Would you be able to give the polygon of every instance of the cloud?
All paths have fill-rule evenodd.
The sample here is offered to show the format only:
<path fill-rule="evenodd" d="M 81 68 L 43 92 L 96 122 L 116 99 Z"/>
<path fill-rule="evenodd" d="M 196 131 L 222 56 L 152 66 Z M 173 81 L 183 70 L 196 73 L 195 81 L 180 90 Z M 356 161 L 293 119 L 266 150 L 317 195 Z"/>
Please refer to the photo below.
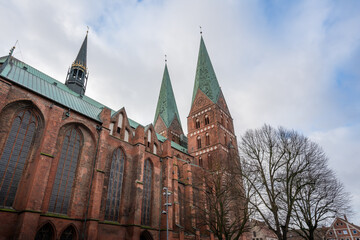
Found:
<path fill-rule="evenodd" d="M 0 50 L 4 56 L 14 43 L 20 40 L 14 56 L 61 81 L 65 81 L 67 70 L 76 56 L 86 32 L 86 26 L 90 27 L 88 47 L 88 65 L 90 73 L 87 91 L 87 95 L 116 110 L 125 107 L 129 117 L 145 125 L 153 121 L 164 65 L 164 54 L 168 55 L 168 67 L 184 130 L 190 108 L 199 44 L 199 25 L 203 27 L 203 36 L 216 73 L 234 120 L 235 129 L 238 137 L 249 128 L 260 127 L 263 123 L 295 129 L 317 140 L 328 153 L 331 165 L 348 190 L 354 195 L 354 200 L 360 198 L 359 183 L 355 178 L 358 168 L 343 168 L 337 162 L 358 166 L 359 147 L 359 133 L 360 101 L 360 30 L 360 2 L 356 1 L 260 1 L 174 0 L 162 1 L 158 0 L 140 1 L 131 0 L 71 1 L 14 0 L 0 2 L 0 18 L 3 36 L 0 40 Z M 360 223 L 360 215 L 354 215 L 354 222 Z M 356 210 L 360 213 L 360 206 L 356 205 Z"/>

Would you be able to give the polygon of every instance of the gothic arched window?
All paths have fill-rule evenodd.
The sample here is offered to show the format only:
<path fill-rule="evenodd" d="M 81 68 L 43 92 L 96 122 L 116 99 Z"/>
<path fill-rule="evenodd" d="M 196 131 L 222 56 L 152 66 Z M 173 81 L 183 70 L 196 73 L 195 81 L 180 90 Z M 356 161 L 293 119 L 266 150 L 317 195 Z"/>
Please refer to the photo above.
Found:
<path fill-rule="evenodd" d="M 205 137 L 206 135 L 205 142 L 207 146 L 210 145 L 210 138 L 209 133 L 206 133 Z"/>
<path fill-rule="evenodd" d="M 121 198 L 122 187 L 124 171 L 125 153 L 119 148 L 113 152 L 111 167 L 109 178 L 108 190 L 106 203 L 105 220 L 115 221 L 119 221 L 119 214 Z"/>
<path fill-rule="evenodd" d="M 29 154 L 30 150 L 38 125 L 37 118 L 31 110 L 25 109 L 18 112 L 12 123 L 11 129 L 7 138 L 3 152 L 0 159 L 0 206 L 12 206 L 14 201 L 19 182 L 23 173 L 24 166 Z"/>
<path fill-rule="evenodd" d="M 201 147 L 201 138 L 199 135 L 197 138 L 197 146 L 199 150 Z"/>
<path fill-rule="evenodd" d="M 206 114 L 204 119 L 205 121 L 205 125 L 208 125 L 210 121 L 209 120 L 209 116 L 207 115 Z"/>
<path fill-rule="evenodd" d="M 62 233 L 60 237 L 60 240 L 75 240 L 76 238 L 76 232 L 73 226 L 70 226 L 66 228 Z"/>
<path fill-rule="evenodd" d="M 223 126 L 224 124 L 223 115 L 221 113 L 220 117 L 220 121 Z"/>
<path fill-rule="evenodd" d="M 203 162 L 201 157 L 199 157 L 199 166 L 202 167 L 203 167 Z"/>
<path fill-rule="evenodd" d="M 153 149 L 153 153 L 156 154 L 157 154 L 157 144 L 154 144 Z"/>
<path fill-rule="evenodd" d="M 151 205 L 151 194 L 152 188 L 151 190 L 152 184 L 152 167 L 149 159 L 147 159 L 144 164 L 143 184 L 143 192 L 142 211 L 142 216 L 141 221 L 142 225 L 150 225 Z"/>
<path fill-rule="evenodd" d="M 48 240 L 54 239 L 54 232 L 53 228 L 50 223 L 47 223 L 39 229 L 36 234 L 35 239 L 36 240 L 37 240 L 50 239 Z"/>
<path fill-rule="evenodd" d="M 225 132 L 224 137 L 224 142 L 226 146 L 227 144 L 227 136 Z"/>
<path fill-rule="evenodd" d="M 122 126 L 124 117 L 122 113 L 119 114 L 118 122 L 118 126 L 121 130 Z"/>
<path fill-rule="evenodd" d="M 80 154 L 82 143 L 82 136 L 81 131 L 75 128 L 71 128 L 66 131 L 64 139 L 62 145 L 61 153 L 57 167 L 57 170 L 53 187 L 49 205 L 49 211 L 59 213 L 66 214 L 69 206 L 71 194 L 75 177 L 75 173 L 77 168 L 77 165 Z"/>
<path fill-rule="evenodd" d="M 150 129 L 148 131 L 147 142 L 148 140 L 147 144 L 149 148 L 150 147 L 151 139 L 152 135 L 151 137 L 152 133 Z"/>
<path fill-rule="evenodd" d="M 198 119 L 197 118 L 195 124 L 197 129 L 200 128 L 200 120 Z"/>
<path fill-rule="evenodd" d="M 124 141 L 128 142 L 129 140 L 129 131 L 127 128 L 125 131 L 124 137 Z"/>
<path fill-rule="evenodd" d="M 109 127 L 110 131 L 110 135 L 113 135 L 114 131 L 114 123 L 110 123 Z"/>

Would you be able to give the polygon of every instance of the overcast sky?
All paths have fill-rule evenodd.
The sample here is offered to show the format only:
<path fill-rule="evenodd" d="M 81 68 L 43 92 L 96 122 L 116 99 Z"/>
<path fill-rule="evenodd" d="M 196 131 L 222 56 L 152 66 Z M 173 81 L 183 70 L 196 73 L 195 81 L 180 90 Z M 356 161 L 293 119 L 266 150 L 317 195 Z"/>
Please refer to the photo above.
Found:
<path fill-rule="evenodd" d="M 64 83 L 67 71 L 77 54 L 89 25 L 88 54 L 88 66 L 90 74 L 86 94 L 116 111 L 124 106 L 129 117 L 146 126 L 153 121 L 164 68 L 164 55 L 167 55 L 169 72 L 185 132 L 190 107 L 200 40 L 199 26 L 202 26 L 204 39 L 219 82 L 234 120 L 235 129 L 238 139 L 248 128 L 259 128 L 265 123 L 297 130 L 320 144 L 329 157 L 329 164 L 351 195 L 355 214 L 349 219 L 360 226 L 360 37 L 360 1 L 295 1 L 177 0 L 145 0 L 141 1 L 121 0 L 46 1 L 38 0 L 12 0 L 0 2 L 0 56 L 5 55 L 18 39 L 14 56 Z"/>

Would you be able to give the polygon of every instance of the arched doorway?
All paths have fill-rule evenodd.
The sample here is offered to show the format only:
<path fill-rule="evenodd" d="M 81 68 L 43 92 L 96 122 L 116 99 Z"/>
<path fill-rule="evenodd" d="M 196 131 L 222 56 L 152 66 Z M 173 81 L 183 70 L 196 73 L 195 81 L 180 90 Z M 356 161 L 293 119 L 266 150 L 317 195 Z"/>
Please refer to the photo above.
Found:
<path fill-rule="evenodd" d="M 146 230 L 142 232 L 140 236 L 140 240 L 153 240 L 153 239 L 150 233 Z"/>

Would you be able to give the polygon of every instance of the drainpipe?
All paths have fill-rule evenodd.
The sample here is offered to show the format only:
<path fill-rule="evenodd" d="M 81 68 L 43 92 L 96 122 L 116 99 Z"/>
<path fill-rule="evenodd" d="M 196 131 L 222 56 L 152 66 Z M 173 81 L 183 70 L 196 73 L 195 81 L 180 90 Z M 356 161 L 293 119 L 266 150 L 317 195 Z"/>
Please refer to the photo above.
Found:
<path fill-rule="evenodd" d="M 96 148 L 95 156 L 93 162 L 93 169 L 91 177 L 90 187 L 89 191 L 89 195 L 87 203 L 85 215 L 84 220 L 83 229 L 81 238 L 84 239 L 86 239 L 86 226 L 88 211 L 89 205 L 90 203 L 91 193 L 93 181 L 95 169 L 95 166 L 97 158 L 98 151 L 100 138 L 100 133 L 102 129 L 102 126 L 96 125 L 96 129 L 98 134 L 98 138 Z"/>
<path fill-rule="evenodd" d="M 161 165 L 160 163 L 161 168 L 160 175 L 160 194 L 159 192 L 160 196 L 159 198 L 160 203 L 160 207 L 159 211 L 160 209 L 159 218 L 159 240 L 161 240 L 161 225 L 162 209 L 162 184 L 163 184 L 162 180 L 163 168 L 163 160 L 164 159 L 160 158 L 160 161 Z"/>

